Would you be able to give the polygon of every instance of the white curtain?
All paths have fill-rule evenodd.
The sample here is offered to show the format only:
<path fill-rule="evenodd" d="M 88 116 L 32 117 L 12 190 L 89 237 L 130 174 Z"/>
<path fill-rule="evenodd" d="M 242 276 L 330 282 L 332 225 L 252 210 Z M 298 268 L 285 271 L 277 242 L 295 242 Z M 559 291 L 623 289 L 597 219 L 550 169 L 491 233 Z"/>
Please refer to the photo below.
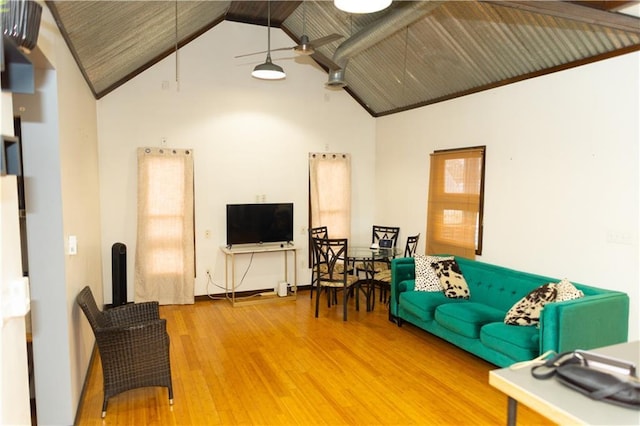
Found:
<path fill-rule="evenodd" d="M 194 253 L 195 249 L 194 232 L 193 150 L 149 148 L 139 148 L 137 153 L 138 159 L 138 221 L 135 263 L 135 302 L 157 301 L 161 304 L 194 304 Z"/>
<path fill-rule="evenodd" d="M 327 226 L 329 238 L 350 238 L 351 201 L 351 167 L 349 154 L 325 153 L 312 153 L 309 155 L 310 187 L 311 227 Z"/>

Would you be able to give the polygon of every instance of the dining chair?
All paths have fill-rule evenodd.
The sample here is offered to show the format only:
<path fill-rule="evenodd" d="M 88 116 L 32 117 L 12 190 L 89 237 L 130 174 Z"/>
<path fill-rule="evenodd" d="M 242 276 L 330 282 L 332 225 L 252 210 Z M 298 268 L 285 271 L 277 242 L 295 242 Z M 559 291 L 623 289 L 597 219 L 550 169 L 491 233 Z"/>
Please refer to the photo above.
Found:
<path fill-rule="evenodd" d="M 400 227 L 396 226 L 389 226 L 373 225 L 371 229 L 371 244 L 376 244 L 380 245 L 381 240 L 390 242 L 390 248 L 395 248 L 398 243 L 398 237 L 400 234 Z M 391 259 L 378 259 L 373 264 L 373 273 L 375 274 L 382 271 L 391 269 Z M 364 266 L 366 265 L 358 264 L 358 273 L 367 272 Z"/>
<path fill-rule="evenodd" d="M 377 284 L 380 289 L 380 300 L 385 302 L 385 304 L 388 304 L 389 300 L 388 294 L 390 290 L 390 284 L 391 273 L 390 269 L 386 269 L 378 272 L 375 276 L 374 282 Z M 403 256 L 406 257 L 414 257 L 419 239 L 420 233 L 419 234 L 412 236 L 407 237 L 406 243 Z"/>
<path fill-rule="evenodd" d="M 395 248 L 397 244 L 400 228 L 396 227 L 373 225 L 372 228 L 372 238 L 371 240 L 372 244 L 380 244 L 380 240 L 391 240 L 391 246 Z"/>
<path fill-rule="evenodd" d="M 319 308 L 319 302 L 323 288 L 327 294 L 327 304 L 330 308 L 334 299 L 331 290 L 335 290 L 342 289 L 343 297 L 343 320 L 347 321 L 347 306 L 350 293 L 355 289 L 355 298 L 356 310 L 359 310 L 359 277 L 349 272 L 352 270 L 348 266 L 349 259 L 348 256 L 348 239 L 341 239 L 321 238 L 313 237 L 312 242 L 316 260 L 315 269 L 315 279 L 317 286 L 316 296 L 315 317 L 318 318 Z"/>
<path fill-rule="evenodd" d="M 414 257 L 417 247 L 418 241 L 420 236 L 420 232 L 419 234 L 413 236 L 409 236 L 407 239 L 404 252 L 404 257 Z"/>
<path fill-rule="evenodd" d="M 314 248 L 312 242 L 313 238 L 320 238 L 324 239 L 328 238 L 328 230 L 327 226 L 321 226 L 317 227 L 309 228 L 309 244 L 311 255 L 311 263 L 310 268 L 312 272 L 311 277 L 310 298 L 313 298 L 314 287 L 316 287 L 315 266 L 317 262 Z"/>
<path fill-rule="evenodd" d="M 102 419 L 106 416 L 107 405 L 109 398 L 128 390 L 144 387 L 167 387 L 169 403 L 173 405 L 173 392 L 171 374 L 169 348 L 169 336 L 166 329 L 166 320 L 159 317 L 159 302 L 146 302 L 123 305 L 102 311 L 97 306 L 90 287 L 85 286 L 75 299 L 77 303 L 83 311 L 93 331 L 98 349 L 103 373 L 103 394 Z"/>

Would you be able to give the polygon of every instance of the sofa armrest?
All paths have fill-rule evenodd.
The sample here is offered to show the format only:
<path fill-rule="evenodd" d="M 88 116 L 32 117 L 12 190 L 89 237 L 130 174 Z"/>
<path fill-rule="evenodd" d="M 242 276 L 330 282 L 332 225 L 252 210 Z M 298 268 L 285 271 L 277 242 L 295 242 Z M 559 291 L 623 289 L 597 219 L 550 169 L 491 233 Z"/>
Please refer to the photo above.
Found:
<path fill-rule="evenodd" d="M 565 302 L 551 303 L 547 304 L 542 311 L 540 321 L 540 354 L 550 349 L 558 353 L 579 349 L 587 350 L 628 341 L 629 296 L 620 292 L 608 292 Z"/>
<path fill-rule="evenodd" d="M 391 292 L 390 311 L 391 315 L 396 316 L 397 314 L 397 306 L 400 292 L 411 290 L 414 288 L 407 288 L 406 284 L 401 284 L 407 281 L 415 279 L 415 262 L 413 257 L 404 257 L 402 258 L 394 258 L 391 262 Z"/>

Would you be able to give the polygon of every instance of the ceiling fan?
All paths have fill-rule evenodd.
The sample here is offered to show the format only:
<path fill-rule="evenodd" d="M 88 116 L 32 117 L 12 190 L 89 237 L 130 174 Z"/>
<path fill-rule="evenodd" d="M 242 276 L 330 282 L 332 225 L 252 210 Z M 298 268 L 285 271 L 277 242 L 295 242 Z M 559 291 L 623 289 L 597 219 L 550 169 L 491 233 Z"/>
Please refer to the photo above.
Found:
<path fill-rule="evenodd" d="M 330 69 L 340 69 L 340 67 L 327 57 L 319 52 L 318 53 L 315 49 L 319 47 L 345 37 L 339 34 L 332 34 L 312 40 L 306 35 L 306 2 L 303 2 L 303 23 L 302 34 L 299 43 L 294 46 L 272 49 L 265 51 L 256 52 L 235 56 L 235 58 L 239 58 L 253 55 L 266 53 L 276 51 L 292 50 L 298 54 L 310 56 L 318 62 Z"/>
<path fill-rule="evenodd" d="M 338 34 L 333 34 L 316 39 L 310 41 L 306 34 L 303 34 L 300 39 L 300 43 L 295 46 L 271 49 L 271 52 L 278 51 L 292 50 L 298 54 L 309 55 L 313 55 L 315 53 L 315 48 L 339 39 L 344 37 Z M 261 51 L 235 56 L 235 58 L 239 58 L 259 54 L 267 53 L 267 51 Z"/>

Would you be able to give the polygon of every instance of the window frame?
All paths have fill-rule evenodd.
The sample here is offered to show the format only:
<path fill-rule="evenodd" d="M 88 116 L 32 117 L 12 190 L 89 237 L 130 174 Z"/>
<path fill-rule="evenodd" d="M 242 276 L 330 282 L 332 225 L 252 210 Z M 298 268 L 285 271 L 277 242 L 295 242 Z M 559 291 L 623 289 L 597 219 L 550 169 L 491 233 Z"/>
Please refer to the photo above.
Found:
<path fill-rule="evenodd" d="M 427 254 L 438 254 L 434 247 L 448 246 L 450 254 L 464 254 L 471 255 L 471 248 L 462 240 L 444 240 L 438 236 L 443 227 L 435 225 L 433 216 L 442 212 L 446 211 L 446 204 L 452 204 L 456 206 L 452 210 L 461 211 L 463 215 L 465 211 L 460 209 L 460 205 L 469 202 L 464 200 L 471 197 L 478 198 L 476 222 L 474 230 L 474 241 L 473 254 L 482 256 L 484 234 L 484 200 L 486 165 L 486 145 L 440 150 L 434 150 L 431 155 L 430 164 L 431 169 L 430 173 L 429 194 L 427 205 L 427 234 L 428 238 L 426 249 Z M 445 162 L 456 158 L 441 159 L 442 163 L 434 165 L 437 156 L 449 155 L 460 153 L 460 159 L 478 158 L 480 160 L 478 177 L 479 181 L 478 193 L 472 192 L 462 192 L 459 197 L 450 192 L 445 194 L 445 188 L 437 188 L 433 185 L 445 184 L 447 178 L 443 175 L 433 176 L 439 170 L 446 171 Z M 469 155 L 472 151 L 480 153 L 476 158 Z M 433 210 L 436 203 L 442 207 Z M 437 253 L 429 253 L 433 250 Z"/>

